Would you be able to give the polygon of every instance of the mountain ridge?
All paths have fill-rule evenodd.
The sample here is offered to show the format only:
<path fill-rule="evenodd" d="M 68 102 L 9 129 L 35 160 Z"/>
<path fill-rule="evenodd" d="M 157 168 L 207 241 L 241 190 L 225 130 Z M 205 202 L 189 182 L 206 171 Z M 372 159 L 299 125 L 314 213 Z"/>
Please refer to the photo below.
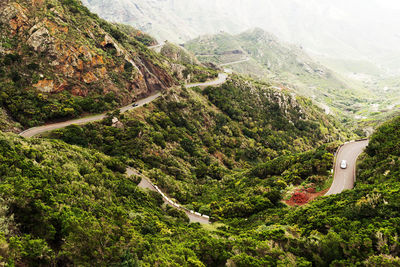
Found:
<path fill-rule="evenodd" d="M 221 64 L 239 73 L 267 81 L 274 81 L 276 88 L 292 88 L 292 91 L 313 99 L 320 103 L 322 107 L 326 108 L 328 113 L 333 112 L 350 117 L 360 108 L 357 104 L 365 102 L 367 98 L 374 95 L 370 90 L 366 89 L 360 84 L 344 78 L 335 72 L 315 61 L 299 46 L 284 43 L 274 35 L 259 28 L 255 28 L 235 35 L 227 33 L 221 33 L 214 35 L 207 35 L 201 36 L 184 44 L 185 48 L 197 55 L 201 63 L 210 62 L 217 64 Z M 238 64 L 228 65 L 233 61 L 237 60 Z"/>
<path fill-rule="evenodd" d="M 354 1 L 350 4 L 342 0 L 336 2 L 315 0 L 304 2 L 293 0 L 287 0 L 279 1 L 267 0 L 262 3 L 254 0 L 248 1 L 245 6 L 241 0 L 230 1 L 226 0 L 215 1 L 211 0 L 190 2 L 183 0 L 119 0 L 115 1 L 103 0 L 85 0 L 84 4 L 105 18 L 133 25 L 155 36 L 160 40 L 168 39 L 178 44 L 208 33 L 214 34 L 220 31 L 224 31 L 235 34 L 256 26 L 260 26 L 265 30 L 272 32 L 287 42 L 293 43 L 304 46 L 308 53 L 316 57 L 329 57 L 334 59 L 361 60 L 375 63 L 375 65 L 389 64 L 394 51 L 398 58 L 400 52 L 397 47 L 398 39 L 390 29 L 399 25 L 399 20 L 395 10 L 390 5 L 377 0 L 366 2 L 359 0 Z M 391 69 L 399 69 L 399 65 L 392 64 Z M 357 17 L 353 14 L 362 9 L 363 12 L 359 12 Z"/>

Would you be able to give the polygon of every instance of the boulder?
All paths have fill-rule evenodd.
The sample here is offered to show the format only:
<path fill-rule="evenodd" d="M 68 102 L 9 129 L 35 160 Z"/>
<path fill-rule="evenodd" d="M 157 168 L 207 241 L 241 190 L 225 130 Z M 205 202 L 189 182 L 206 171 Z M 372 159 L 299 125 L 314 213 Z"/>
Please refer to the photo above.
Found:
<path fill-rule="evenodd" d="M 48 30 L 43 26 L 39 26 L 35 25 L 30 31 L 32 33 L 27 41 L 27 44 L 31 46 L 37 52 L 44 52 L 48 49 L 48 45 L 52 44 L 53 42 L 52 38 L 51 38 Z"/>

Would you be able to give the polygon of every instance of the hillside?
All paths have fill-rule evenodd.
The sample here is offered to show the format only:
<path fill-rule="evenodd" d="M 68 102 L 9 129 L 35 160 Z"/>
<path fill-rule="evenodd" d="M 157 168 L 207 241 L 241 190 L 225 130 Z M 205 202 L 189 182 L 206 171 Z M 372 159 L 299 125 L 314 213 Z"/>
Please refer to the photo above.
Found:
<path fill-rule="evenodd" d="M 274 265 L 280 262 L 297 262 L 296 258 L 280 249 L 270 248 L 264 251 L 280 257 L 269 258 L 247 251 L 246 241 L 252 240 L 253 245 L 265 249 L 268 241 L 236 236 L 235 240 L 228 239 L 223 229 L 219 230 L 214 226 L 204 230 L 199 224 L 188 224 L 184 214 L 163 204 L 161 196 L 149 191 L 144 191 L 136 186 L 138 182 L 136 177 L 124 177 L 125 163 L 94 150 L 84 149 L 61 142 L 36 139 L 28 140 L 13 135 L 0 133 L 0 174 L 2 178 L 0 184 L 0 235 L 1 253 L 0 264 L 20 266 L 150 266 L 162 265 L 167 266 L 223 266 L 227 262 L 240 264 L 246 258 Z M 238 250 L 233 247 L 243 248 Z"/>
<path fill-rule="evenodd" d="M 128 158 L 131 165 L 146 171 L 151 178 L 172 197 L 198 211 L 200 208 L 216 218 L 228 216 L 226 212 L 213 205 L 213 202 L 230 204 L 226 195 L 237 198 L 239 202 L 248 202 L 254 188 L 254 181 L 249 175 L 254 175 L 260 179 L 266 179 L 259 185 L 271 188 L 275 192 L 266 203 L 278 203 L 282 193 L 273 189 L 279 175 L 283 192 L 287 190 L 286 186 L 317 182 L 323 187 L 328 178 L 334 146 L 324 147 L 325 143 L 350 138 L 351 134 L 342 129 L 332 117 L 325 115 L 307 99 L 293 96 L 289 91 L 280 92 L 266 84 L 252 82 L 239 77 L 235 77 L 221 87 L 210 87 L 203 90 L 197 89 L 177 89 L 168 91 L 162 98 L 137 111 L 122 115 L 116 114 L 101 122 L 87 125 L 82 127 L 72 126 L 52 133 L 50 137 L 61 139 L 69 143 L 100 150 L 109 155 Z M 268 162 L 266 167 L 261 166 L 249 174 L 242 174 L 258 164 Z M 239 212 L 239 217 L 254 211 L 254 202 L 247 211 Z M 242 183 L 243 189 L 238 187 L 230 194 L 232 183 Z M 272 165 L 282 166 L 271 171 L 261 171 Z M 119 119 L 119 125 L 110 122 L 113 116 Z"/>
<path fill-rule="evenodd" d="M 316 149 L 305 151 L 322 143 L 313 140 L 329 141 L 329 131 L 323 134 L 315 127 L 307 128 L 307 119 L 316 122 L 314 115 L 319 118 L 325 117 L 321 112 L 299 98 L 290 100 L 290 94 L 275 91 L 264 84 L 252 83 L 235 78 L 227 84 L 218 88 L 170 90 L 163 98 L 137 111 L 123 115 L 114 114 L 102 122 L 81 127 L 75 126 L 56 132 L 50 135 L 81 146 L 95 148 L 125 160 L 148 175 L 162 189 L 188 207 L 212 216 L 218 230 L 210 233 L 219 235 L 219 242 L 208 236 L 202 239 L 212 251 L 213 261 L 194 252 L 206 266 L 233 264 L 237 266 L 274 266 L 280 264 L 310 266 L 350 265 L 373 266 L 395 266 L 400 262 L 397 242 L 399 210 L 398 206 L 397 151 L 399 119 L 386 123 L 371 137 L 371 142 L 361 163 L 356 188 L 333 196 L 318 198 L 306 206 L 289 208 L 280 202 L 291 185 L 308 187 L 312 184 L 321 186 L 328 181 L 335 144 L 323 145 Z M 298 117 L 295 106 L 301 109 L 305 125 L 298 127 L 300 121 L 293 120 L 293 126 L 287 120 Z M 329 119 L 317 122 L 330 130 Z M 117 116 L 121 124 L 112 126 L 111 118 Z M 267 140 L 270 133 L 275 138 L 273 142 L 258 143 L 262 140 Z M 231 250 L 227 247 L 239 245 L 241 250 Z M 268 107 L 272 99 L 280 105 Z M 292 140 L 293 136 L 302 136 L 302 140 Z M 248 121 L 250 113 L 254 120 Z M 234 96 L 227 100 L 226 95 Z M 205 243 L 199 246 L 204 249 Z"/>
<path fill-rule="evenodd" d="M 359 176 L 362 183 L 375 184 L 386 182 L 390 182 L 395 183 L 399 182 L 400 174 L 400 165 L 399 160 L 400 152 L 398 148 L 400 143 L 400 134 L 399 130 L 400 124 L 400 117 L 395 118 L 386 122 L 377 129 L 375 133 L 371 136 L 370 141 L 365 153 L 365 157 L 360 164 Z"/>
<path fill-rule="evenodd" d="M 387 121 L 372 134 L 369 144 L 357 163 L 356 187 L 340 194 L 325 196 L 333 180 L 344 180 L 340 173 L 332 170 L 332 163 L 342 161 L 336 150 L 343 142 L 360 138 L 352 129 L 357 126 L 350 117 L 373 111 L 377 116 L 365 119 L 364 123 L 395 115 L 397 75 L 386 81 L 390 86 L 380 94 L 383 83 L 372 80 L 364 91 L 312 59 L 299 47 L 285 44 L 269 33 L 256 29 L 235 35 L 224 33 L 200 37 L 183 46 L 165 41 L 158 54 L 153 51 L 156 40 L 142 31 L 127 25 L 106 22 L 90 12 L 77 0 L 5 0 L 0 3 L 0 266 L 181 266 L 185 267 L 346 266 L 400 266 L 400 117 Z M 138 0 L 133 7 L 131 0 L 115 0 L 115 5 L 130 6 L 135 10 L 118 10 L 133 21 L 145 2 L 159 8 L 169 4 L 169 0 Z M 87 0 L 86 4 L 109 6 L 109 1 Z M 78 117 L 88 124 L 76 125 L 73 117 Z M 199 213 L 205 215 L 200 223 L 192 218 Z M 233 68 L 236 73 L 221 73 L 223 68 Z M 175 18 L 159 19 L 168 26 Z M 392 111 L 385 114 L 378 112 L 382 107 Z M 30 127 L 30 136 L 20 132 Z M 346 171 L 353 177 L 350 162 Z M 349 116 L 337 116 L 332 110 Z M 115 14 L 116 10 L 109 9 L 107 14 Z M 92 113 L 102 113 L 95 116 L 84 117 Z M 151 191 L 151 182 L 157 192 Z"/>
<path fill-rule="evenodd" d="M 138 34 L 133 34 L 134 30 L 129 28 L 111 24 L 90 13 L 78 0 L 44 1 L 12 0 L 0 2 L 0 103 L 9 113 L 12 118 L 25 126 L 32 126 L 46 122 L 78 116 L 84 113 L 97 113 L 112 109 L 118 106 L 130 103 L 136 98 L 146 96 L 154 92 L 168 88 L 176 83 L 172 75 L 168 61 L 149 50 L 137 40 Z"/>
<path fill-rule="evenodd" d="M 174 70 L 174 76 L 180 81 L 188 84 L 191 83 L 204 82 L 209 79 L 217 78 L 218 74 L 217 69 L 218 69 L 215 65 L 211 65 L 211 67 L 208 67 L 201 64 L 193 54 L 182 47 L 169 42 L 165 42 L 160 48 L 160 54 L 169 60 L 171 65 Z"/>
<path fill-rule="evenodd" d="M 46 265 L 57 264 L 65 266 L 114 265 L 138 265 L 223 266 L 230 264 L 237 266 L 274 266 L 278 265 L 301 266 L 357 265 L 366 266 L 395 266 L 399 264 L 398 233 L 398 208 L 399 188 L 396 176 L 396 161 L 398 137 L 393 130 L 398 128 L 399 120 L 397 119 L 382 126 L 373 137 L 361 168 L 362 176 L 370 177 L 377 168 L 381 168 L 373 182 L 362 177 L 354 190 L 345 192 L 339 195 L 321 198 L 304 207 L 289 208 L 282 205 L 271 205 L 266 198 L 273 200 L 277 189 L 282 188 L 283 182 L 276 177 L 247 180 L 238 177 L 224 178 L 230 189 L 228 200 L 227 206 L 220 206 L 224 201 L 212 203 L 213 207 L 226 213 L 224 223 L 202 228 L 195 224 L 187 224 L 179 214 L 161 205 L 159 196 L 136 188 L 137 178 L 127 179 L 123 175 L 125 164 L 118 159 L 107 156 L 99 152 L 65 144 L 61 141 L 36 139 L 28 140 L 9 134 L 0 133 L 0 173 L 2 177 L 0 192 L 2 207 L 0 212 L 1 224 L 2 263 L 21 265 Z M 320 167 L 321 163 L 314 153 L 298 157 L 299 163 L 296 168 L 308 166 L 310 158 Z M 271 167 L 281 166 L 286 160 L 259 167 L 272 175 Z M 236 191 L 242 195 L 247 185 L 247 204 L 236 200 Z M 97 124 L 96 128 L 112 132 L 118 130 Z M 126 123 L 125 129 L 134 132 L 128 125 L 138 121 L 134 119 Z M 394 162 L 382 158 L 386 153 L 393 156 Z M 148 140 L 146 127 L 144 129 L 142 141 Z M 147 107 L 153 111 L 158 105 Z M 255 208 L 249 215 L 249 208 Z"/>
<path fill-rule="evenodd" d="M 286 87 L 291 88 L 296 92 L 313 99 L 320 103 L 322 107 L 328 106 L 343 115 L 349 116 L 354 118 L 354 113 L 369 105 L 370 101 L 370 97 L 374 96 L 371 91 L 366 89 L 359 83 L 342 78 L 341 76 L 310 58 L 301 47 L 285 44 L 272 35 L 260 29 L 253 29 L 237 35 L 231 35 L 226 33 L 222 33 L 215 35 L 206 35 L 190 41 L 185 44 L 185 48 L 197 55 L 201 62 L 212 62 L 216 64 L 221 64 L 225 67 L 244 74 L 261 79 L 270 81 L 274 81 L 277 87 Z M 224 63 L 238 62 L 234 64 L 226 64 Z"/>
<path fill-rule="evenodd" d="M 0 194 L 1 204 L 1 263 L 32 266 L 57 264 L 65 266 L 80 265 L 86 266 L 90 264 L 105 265 L 126 261 L 140 250 L 140 244 L 147 242 L 145 235 L 151 232 L 155 234 L 163 228 L 174 227 L 174 220 L 165 216 L 157 199 L 152 195 L 137 188 L 135 178 L 128 179 L 124 176 L 125 166 L 122 162 L 104 155 L 96 151 L 87 150 L 65 144 L 59 141 L 25 140 L 17 136 L 0 132 L 0 174 L 1 178 Z M 132 236 L 140 237 L 141 241 L 131 241 Z"/>

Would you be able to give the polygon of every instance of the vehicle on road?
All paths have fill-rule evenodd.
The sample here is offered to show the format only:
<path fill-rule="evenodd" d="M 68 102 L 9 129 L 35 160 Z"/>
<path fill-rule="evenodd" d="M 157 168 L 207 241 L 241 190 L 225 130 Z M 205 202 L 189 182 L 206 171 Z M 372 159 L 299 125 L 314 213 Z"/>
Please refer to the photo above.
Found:
<path fill-rule="evenodd" d="M 346 169 L 347 167 L 347 161 L 346 160 L 342 160 L 340 166 L 341 169 Z"/>
<path fill-rule="evenodd" d="M 138 104 L 137 103 L 133 103 L 132 106 L 133 107 L 138 107 Z"/>

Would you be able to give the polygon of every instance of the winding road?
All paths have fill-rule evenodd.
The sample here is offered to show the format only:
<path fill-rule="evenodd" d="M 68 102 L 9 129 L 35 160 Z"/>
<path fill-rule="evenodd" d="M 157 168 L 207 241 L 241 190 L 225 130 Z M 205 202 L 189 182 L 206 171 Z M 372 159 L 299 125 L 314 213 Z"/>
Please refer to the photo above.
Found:
<path fill-rule="evenodd" d="M 340 147 L 337 153 L 336 158 L 334 169 L 334 179 L 329 191 L 325 194 L 326 196 L 340 193 L 345 190 L 349 189 L 353 189 L 356 176 L 356 163 L 359 156 L 364 150 L 367 146 L 369 141 L 367 140 L 363 140 L 359 141 L 354 141 L 346 143 Z M 343 159 L 347 161 L 347 169 L 341 169 L 340 165 Z"/>
<path fill-rule="evenodd" d="M 228 75 L 229 74 L 223 73 L 219 73 L 218 78 L 215 80 L 202 83 L 198 83 L 190 84 L 186 85 L 186 88 L 200 87 L 215 86 L 220 85 L 226 82 Z"/>
<path fill-rule="evenodd" d="M 26 130 L 20 133 L 19 135 L 27 138 L 35 136 L 46 132 L 51 131 L 58 129 L 64 128 L 71 125 L 81 125 L 86 124 L 92 122 L 99 121 L 105 118 L 107 113 L 102 113 L 104 114 L 95 115 L 72 120 L 35 127 Z M 225 73 L 220 73 L 217 79 L 215 80 L 202 83 L 188 84 L 187 83 L 186 88 L 201 87 L 212 86 L 216 86 L 225 83 L 227 79 L 228 75 Z M 157 98 L 161 96 L 161 93 L 157 93 L 145 98 L 137 101 L 136 104 L 139 105 L 134 107 L 132 104 L 119 108 L 121 113 L 138 108 L 157 99 Z"/>
<path fill-rule="evenodd" d="M 58 129 L 64 128 L 71 125 L 81 125 L 86 124 L 92 122 L 99 121 L 105 118 L 107 113 L 102 113 L 104 114 L 95 115 L 77 119 L 35 127 L 26 130 L 18 134 L 23 137 L 28 138 L 33 137 L 40 134 Z M 188 210 L 182 207 L 178 204 L 169 199 L 158 187 L 151 183 L 150 179 L 149 179 L 131 168 L 127 168 L 127 176 L 136 175 L 141 177 L 142 179 L 138 186 L 145 189 L 150 189 L 150 190 L 159 192 L 163 196 L 164 202 L 168 204 L 184 211 L 188 216 L 191 222 L 197 222 L 201 223 L 206 224 L 210 223 L 208 216 L 197 213 L 193 211 Z M 220 73 L 217 79 L 210 81 L 202 83 L 188 84 L 184 87 L 189 88 L 197 87 L 216 86 L 225 83 L 229 75 L 225 73 Z M 136 101 L 137 106 L 133 106 L 133 104 L 128 105 L 120 108 L 120 112 L 123 113 L 140 107 L 155 100 L 162 95 L 160 93 L 156 93 L 146 98 Z"/>
<path fill-rule="evenodd" d="M 221 64 L 219 65 L 220 67 L 232 65 L 241 63 L 249 61 L 250 59 L 248 56 L 246 59 L 240 60 L 233 62 Z"/>
<path fill-rule="evenodd" d="M 159 53 L 160 53 L 162 48 L 165 44 L 165 42 L 162 42 L 156 45 L 150 46 L 147 47 L 147 48 Z"/>
<path fill-rule="evenodd" d="M 351 189 L 354 188 L 356 164 L 358 156 L 360 155 L 368 144 L 368 140 L 363 140 L 361 141 L 349 142 L 340 147 L 337 153 L 334 169 L 334 179 L 330 189 L 326 194 L 327 195 L 338 194 L 347 189 Z M 126 170 L 128 176 L 136 175 L 141 177 L 142 179 L 138 186 L 144 189 L 148 189 L 154 191 L 159 192 L 162 196 L 165 203 L 179 209 L 183 210 L 188 216 L 191 222 L 198 222 L 204 224 L 210 224 L 209 217 L 186 209 L 178 204 L 174 202 L 146 177 L 130 167 Z M 81 125 L 101 120 L 106 117 L 106 113 L 95 115 L 63 122 L 49 124 L 28 129 L 18 134 L 23 137 L 28 138 L 53 130 L 64 128 L 70 125 Z M 216 86 L 225 83 L 228 77 L 228 73 L 220 73 L 217 79 L 210 81 L 185 85 L 186 88 Z M 123 113 L 140 107 L 155 100 L 162 95 L 159 92 L 136 102 L 137 106 L 130 104 L 120 108 L 120 112 Z M 340 164 L 342 160 L 346 160 L 349 166 L 345 169 L 341 169 Z M 229 63 L 232 64 L 238 63 L 249 60 L 247 59 L 242 61 Z"/>

